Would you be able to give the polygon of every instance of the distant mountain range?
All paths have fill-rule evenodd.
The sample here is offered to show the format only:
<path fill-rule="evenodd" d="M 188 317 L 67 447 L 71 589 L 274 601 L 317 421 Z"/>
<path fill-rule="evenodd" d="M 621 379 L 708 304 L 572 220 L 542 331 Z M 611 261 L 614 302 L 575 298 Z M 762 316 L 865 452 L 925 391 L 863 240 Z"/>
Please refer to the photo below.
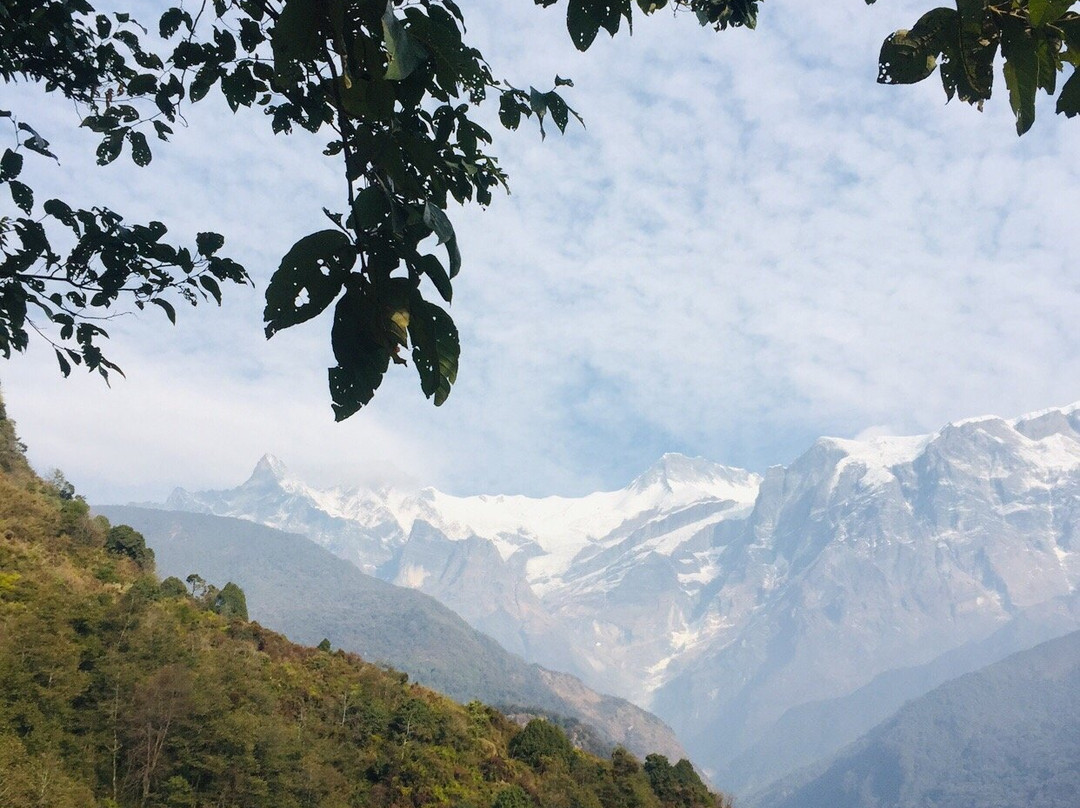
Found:
<path fill-rule="evenodd" d="M 931 435 L 858 441 L 822 437 L 789 467 L 773 467 L 764 475 L 670 454 L 622 490 L 579 497 L 453 496 L 431 489 L 341 487 L 327 490 L 307 486 L 271 456 L 262 458 L 248 482 L 225 492 L 173 492 L 165 508 L 236 517 L 300 533 L 385 581 L 425 591 L 528 660 L 576 674 L 592 687 L 626 697 L 667 720 L 719 785 L 745 793 L 841 748 L 911 699 L 942 682 L 1080 625 L 1080 409 L 1079 405 L 1007 420 L 988 416 L 954 423 Z"/>
<path fill-rule="evenodd" d="M 299 643 L 315 646 L 325 637 L 335 647 L 358 653 L 369 661 L 389 665 L 464 703 L 474 699 L 505 707 L 525 708 L 579 720 L 594 730 L 601 745 L 623 745 L 641 757 L 655 750 L 676 760 L 687 755 L 670 729 L 655 717 L 624 700 L 593 692 L 573 677 L 531 664 L 508 652 L 431 597 L 372 578 L 303 537 L 232 518 L 120 506 L 94 508 L 112 522 L 131 525 L 143 533 L 155 553 L 159 575 L 183 578 L 194 572 L 219 587 L 232 580 L 244 589 L 251 618 Z"/>
<path fill-rule="evenodd" d="M 944 684 L 902 708 L 897 714 L 838 755 L 833 761 L 797 776 L 751 801 L 753 808 L 1015 808 L 1020 805 L 1041 808 L 1075 808 L 1080 802 L 1080 632 L 1075 632 Z"/>

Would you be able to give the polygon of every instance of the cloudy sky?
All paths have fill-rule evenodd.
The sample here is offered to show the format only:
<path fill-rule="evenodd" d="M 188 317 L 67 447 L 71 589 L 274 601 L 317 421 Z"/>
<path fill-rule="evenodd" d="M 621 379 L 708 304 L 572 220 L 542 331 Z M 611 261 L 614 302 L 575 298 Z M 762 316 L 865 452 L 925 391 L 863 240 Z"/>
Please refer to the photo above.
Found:
<path fill-rule="evenodd" d="M 93 142 L 71 132 L 76 113 L 26 87 L 5 87 L 3 103 L 44 131 L 64 162 L 37 175 L 42 200 L 51 188 L 73 202 L 110 204 L 133 219 L 161 218 L 179 235 L 216 228 L 252 273 L 257 289 L 228 289 L 225 306 L 183 310 L 175 329 L 157 311 L 112 324 L 111 356 L 128 374 L 108 388 L 96 377 L 60 378 L 51 351 L 40 346 L 0 366 L 5 399 L 38 468 L 61 468 L 93 502 L 161 499 L 174 487 L 218 487 L 240 483 L 263 452 L 274 452 L 299 475 L 319 483 L 406 478 L 456 492 L 577 493 L 622 485 L 668 450 L 759 470 L 793 461 L 817 436 L 933 431 L 949 420 L 985 413 L 1014 415 L 1080 398 L 1080 236 L 1079 123 L 1053 115 L 1052 100 L 1041 101 L 1034 131 L 1017 139 L 1003 88 L 983 113 L 945 98 L 936 77 L 914 88 L 876 85 L 876 51 L 887 32 L 911 25 L 929 4 L 900 0 L 767 1 L 757 31 L 711 32 L 687 16 L 638 19 L 633 37 L 601 38 L 584 56 L 574 51 L 563 26 L 563 5 L 543 11 L 526 0 L 464 2 L 471 37 L 500 76 L 545 90 L 556 73 L 576 80 L 566 97 L 587 121 L 561 137 L 496 131 L 496 152 L 511 177 L 512 193 L 486 209 L 451 210 L 466 261 L 452 305 L 463 339 L 461 374 L 449 402 L 438 410 L 422 398 L 413 368 L 395 368 L 371 406 L 344 424 L 333 423 L 325 379 L 331 358 L 326 318 L 262 339 L 261 292 L 281 256 L 297 238 L 324 226 L 320 208 L 345 206 L 336 163 L 319 156 L 320 140 L 308 136 L 274 137 L 257 114 L 232 116 L 218 96 L 190 110 L 189 124 L 146 168 L 92 166 Z"/>

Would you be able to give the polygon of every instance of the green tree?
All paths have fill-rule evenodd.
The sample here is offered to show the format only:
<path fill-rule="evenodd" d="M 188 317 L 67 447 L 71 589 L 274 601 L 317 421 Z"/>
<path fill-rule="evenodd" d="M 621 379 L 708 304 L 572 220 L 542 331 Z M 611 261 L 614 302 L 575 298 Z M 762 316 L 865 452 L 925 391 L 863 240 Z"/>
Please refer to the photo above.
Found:
<path fill-rule="evenodd" d="M 159 588 L 159 592 L 163 597 L 176 598 L 186 598 L 189 594 L 184 582 L 174 576 L 169 576 L 162 581 Z"/>
<path fill-rule="evenodd" d="M 558 761 L 568 765 L 574 758 L 574 748 L 561 728 L 544 719 L 533 719 L 511 740 L 508 749 L 511 756 L 535 768 L 540 768 L 550 761 Z"/>
<path fill-rule="evenodd" d="M 492 804 L 492 808 L 532 808 L 533 803 L 526 792 L 519 785 L 513 785 L 504 789 L 497 794 Z"/>
<path fill-rule="evenodd" d="M 152 568 L 154 561 L 154 551 L 148 547 L 142 534 L 127 525 L 117 525 L 109 529 L 105 543 L 106 550 L 112 553 L 130 558 L 141 568 L 146 569 Z"/>
<path fill-rule="evenodd" d="M 456 380 L 460 348 L 457 328 L 447 311 L 462 258 L 447 211 L 453 203 L 487 203 L 508 178 L 488 150 L 492 137 L 475 119 L 479 105 L 497 102 L 501 125 L 516 130 L 525 117 L 564 131 L 574 113 L 559 91 L 571 81 L 555 76 L 551 89 L 519 88 L 495 76 L 480 52 L 465 41 L 465 17 L 455 0 L 214 0 L 194 14 L 182 6 L 168 8 L 157 21 L 155 42 L 128 13 L 98 14 L 88 0 L 9 0 L 0 7 L 0 78 L 33 80 L 73 101 L 83 126 L 101 135 L 96 158 L 104 166 L 126 154 L 140 167 L 152 162 L 151 140 L 167 141 L 183 109 L 218 90 L 232 110 L 260 109 L 275 134 L 301 129 L 327 135 L 325 154 L 338 161 L 342 175 L 342 205 L 326 212 L 328 227 L 298 239 L 283 257 L 266 290 L 266 338 L 333 308 L 330 338 L 335 361 L 327 376 L 335 418 L 345 419 L 369 402 L 392 364 L 414 363 L 424 395 L 441 405 Z M 7 186 L 15 214 L 0 219 L 0 354 L 25 349 L 33 330 L 52 342 L 64 375 L 77 363 L 105 374 L 118 368 L 101 353 L 102 322 L 120 306 L 156 305 L 173 321 L 176 301 L 220 300 L 222 282 L 247 283 L 246 269 L 222 253 L 226 240 L 215 232 L 196 233 L 193 246 L 169 243 L 164 223 L 128 224 L 120 214 L 100 207 L 78 208 L 56 198 L 39 205 L 23 174 L 24 158 L 55 159 L 45 135 L 13 110 L 0 110 L 10 126 L 12 143 L 0 158 L 0 184 Z M 933 9 L 909 29 L 889 35 L 882 49 L 879 80 L 888 84 L 923 81 L 938 65 L 947 95 L 981 106 L 990 96 L 998 54 L 1020 133 L 1032 126 L 1036 91 L 1057 92 L 1057 77 L 1068 65 L 1072 73 L 1058 92 L 1057 111 L 1071 117 L 1080 111 L 1080 16 L 1072 10 L 1079 0 L 956 0 L 955 7 Z M 602 30 L 614 36 L 638 14 L 681 11 L 716 29 L 756 27 L 759 0 L 567 0 L 566 28 L 577 49 L 587 50 Z M 534 0 L 553 7 L 559 0 Z"/>
<path fill-rule="evenodd" d="M 212 611 L 227 618 L 235 618 L 246 621 L 248 617 L 246 598 L 242 589 L 237 585 L 230 581 L 217 593 L 211 606 Z"/>

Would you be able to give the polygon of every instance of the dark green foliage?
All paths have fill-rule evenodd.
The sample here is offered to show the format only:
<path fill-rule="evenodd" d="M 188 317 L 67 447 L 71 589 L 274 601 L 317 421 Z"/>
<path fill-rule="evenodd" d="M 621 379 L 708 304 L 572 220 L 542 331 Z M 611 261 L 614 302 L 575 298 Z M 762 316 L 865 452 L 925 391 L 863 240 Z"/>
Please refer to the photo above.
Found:
<path fill-rule="evenodd" d="M 245 596 L 241 588 L 232 582 L 228 582 L 216 595 L 211 607 L 214 612 L 228 619 L 248 620 L 248 614 Z"/>
<path fill-rule="evenodd" d="M 185 585 L 178 577 L 171 576 L 164 579 L 160 585 L 159 590 L 162 597 L 175 598 L 185 598 L 189 595 Z"/>
<path fill-rule="evenodd" d="M 665 756 L 657 754 L 651 754 L 646 757 L 643 768 L 653 791 L 665 805 L 709 805 L 710 793 L 688 760 L 682 758 L 673 767 Z"/>
<path fill-rule="evenodd" d="M 902 29 L 890 35 L 883 44 L 879 61 L 879 82 L 889 84 L 912 84 L 928 78 L 938 66 L 946 95 L 980 106 L 992 96 L 995 60 L 1000 53 L 1007 90 L 1016 121 L 1017 134 L 1023 135 L 1034 122 L 1036 93 L 1041 89 L 1051 96 L 1056 92 L 1058 75 L 1068 64 L 1073 72 L 1058 97 L 1057 112 L 1070 117 L 1080 112 L 1077 96 L 1076 66 L 1080 64 L 1080 15 L 1072 10 L 1077 0 L 956 0 L 956 8 L 935 8 L 923 15 L 910 30 Z"/>
<path fill-rule="evenodd" d="M 20 442 L 16 434 L 14 422 L 8 418 L 3 400 L 0 398 L 0 472 L 16 477 L 26 477 L 31 476 L 32 472 L 25 458 L 25 445 Z"/>
<path fill-rule="evenodd" d="M 329 639 L 325 638 L 317 645 L 317 649 L 325 653 L 329 653 L 332 649 Z"/>
<path fill-rule="evenodd" d="M 533 803 L 526 792 L 520 786 L 514 785 L 500 791 L 492 804 L 492 808 L 532 808 Z"/>
<path fill-rule="evenodd" d="M 533 719 L 510 741 L 509 752 L 512 757 L 523 762 L 537 770 L 554 762 L 569 764 L 573 759 L 575 752 L 564 732 L 556 725 L 544 719 Z"/>
<path fill-rule="evenodd" d="M 561 725 L 574 744 L 606 759 L 618 741 L 642 756 L 657 749 L 677 758 L 677 740 L 658 719 L 614 697 L 604 696 L 588 702 L 564 698 L 549 682 L 544 671 L 511 654 L 434 599 L 416 591 L 393 586 L 360 572 L 354 565 L 335 556 L 306 539 L 242 520 L 207 515 L 118 506 L 99 509 L 115 522 L 130 524 L 143 533 L 156 552 L 158 570 L 184 578 L 194 568 L 211 581 L 233 580 L 244 589 L 250 614 L 262 623 L 300 642 L 315 644 L 327 638 L 333 647 L 349 650 L 407 672 L 415 680 L 463 702 L 476 699 L 507 708 L 520 723 L 541 716 Z M 206 584 L 196 582 L 201 598 Z"/>
<path fill-rule="evenodd" d="M 154 560 L 153 550 L 147 547 L 143 535 L 127 525 L 118 525 L 109 529 L 106 539 L 105 546 L 106 550 L 112 553 L 130 558 L 142 569 L 152 569 Z"/>

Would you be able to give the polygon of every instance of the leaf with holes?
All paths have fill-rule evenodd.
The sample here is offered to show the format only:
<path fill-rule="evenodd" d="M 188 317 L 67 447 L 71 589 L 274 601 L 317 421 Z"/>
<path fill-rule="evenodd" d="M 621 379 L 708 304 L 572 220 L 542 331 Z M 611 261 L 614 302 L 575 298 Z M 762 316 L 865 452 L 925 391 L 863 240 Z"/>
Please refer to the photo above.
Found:
<path fill-rule="evenodd" d="M 97 161 L 98 165 L 106 165 L 111 163 L 117 159 L 121 152 L 125 132 L 126 128 L 112 131 L 108 134 L 104 138 L 97 148 L 96 153 Z"/>
<path fill-rule="evenodd" d="M 33 191 L 29 186 L 16 180 L 10 180 L 9 185 L 11 196 L 15 204 L 27 214 L 31 214 L 33 207 Z"/>
<path fill-rule="evenodd" d="M 909 30 L 901 29 L 888 36 L 882 45 L 879 56 L 879 69 L 878 82 L 884 84 L 913 84 L 921 81 L 931 75 L 937 64 L 936 53 L 930 52 L 923 42 L 909 37 Z"/>
<path fill-rule="evenodd" d="M 457 377 L 460 345 L 457 329 L 450 315 L 440 307 L 425 300 L 416 292 L 413 298 L 409 323 L 409 336 L 413 345 L 412 356 L 420 377 L 422 390 L 426 396 L 433 399 L 436 407 L 445 402 Z"/>
<path fill-rule="evenodd" d="M 304 322 L 320 314 L 339 294 L 357 256 L 356 248 L 343 232 L 335 230 L 323 230 L 300 239 L 283 258 L 266 291 L 266 305 L 264 310 L 265 334 L 268 339 L 282 329 Z"/>
<path fill-rule="evenodd" d="M 131 130 L 128 134 L 128 139 L 131 145 L 131 156 L 137 166 L 144 167 L 150 163 L 152 159 L 152 154 L 145 136 L 142 132 Z"/>

